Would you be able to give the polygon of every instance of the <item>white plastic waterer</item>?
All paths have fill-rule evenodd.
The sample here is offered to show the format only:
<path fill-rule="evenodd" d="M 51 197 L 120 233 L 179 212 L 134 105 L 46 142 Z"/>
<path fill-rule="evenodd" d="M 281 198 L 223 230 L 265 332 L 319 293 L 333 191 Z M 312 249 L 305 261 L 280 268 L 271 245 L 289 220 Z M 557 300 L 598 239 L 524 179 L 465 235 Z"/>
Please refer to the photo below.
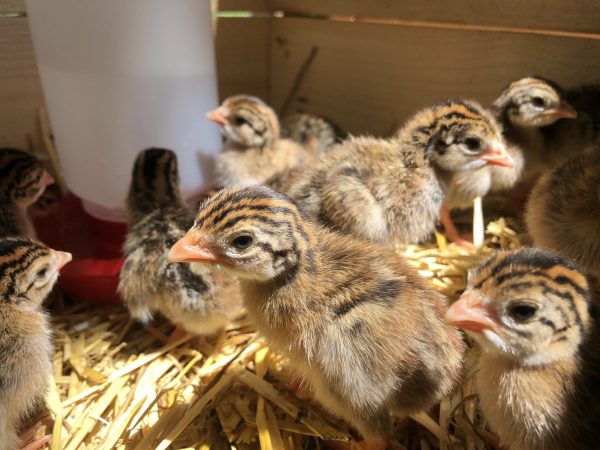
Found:
<path fill-rule="evenodd" d="M 36 56 L 46 101 L 65 180 L 70 190 L 83 199 L 86 210 L 97 218 L 116 221 L 125 220 L 124 202 L 129 184 L 133 162 L 138 152 L 149 147 L 165 147 L 174 150 L 178 155 L 182 188 L 188 197 L 212 184 L 213 167 L 212 157 L 220 147 L 219 130 L 205 118 L 205 113 L 215 107 L 218 101 L 209 0 L 88 0 L 26 0 Z"/>

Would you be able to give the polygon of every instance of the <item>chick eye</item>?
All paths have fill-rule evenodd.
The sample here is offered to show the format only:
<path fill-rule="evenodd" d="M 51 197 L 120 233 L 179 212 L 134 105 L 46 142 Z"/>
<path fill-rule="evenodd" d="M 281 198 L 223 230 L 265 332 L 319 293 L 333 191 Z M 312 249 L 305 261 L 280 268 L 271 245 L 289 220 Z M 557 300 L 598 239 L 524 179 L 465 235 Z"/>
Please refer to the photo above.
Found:
<path fill-rule="evenodd" d="M 480 150 L 482 146 L 480 140 L 476 138 L 466 138 L 464 141 L 464 145 L 466 146 L 468 150 L 475 152 Z"/>
<path fill-rule="evenodd" d="M 37 272 L 36 276 L 38 279 L 42 279 L 46 277 L 47 276 L 49 271 L 48 268 L 42 268 Z"/>
<path fill-rule="evenodd" d="M 249 124 L 249 121 L 244 118 L 240 116 L 235 116 L 234 119 L 234 124 L 237 126 L 241 126 L 245 124 Z"/>
<path fill-rule="evenodd" d="M 543 107 L 545 104 L 545 102 L 543 98 L 539 97 L 533 97 L 532 99 L 531 97 L 531 102 L 534 106 L 539 107 Z"/>
<path fill-rule="evenodd" d="M 537 306 L 530 304 L 515 304 L 509 308 L 508 313 L 511 318 L 519 322 L 523 322 L 528 320 L 532 318 L 536 314 L 538 310 Z"/>
<path fill-rule="evenodd" d="M 240 250 L 247 249 L 253 242 L 253 240 L 252 236 L 248 235 L 241 235 L 232 240 L 232 244 L 235 248 Z"/>

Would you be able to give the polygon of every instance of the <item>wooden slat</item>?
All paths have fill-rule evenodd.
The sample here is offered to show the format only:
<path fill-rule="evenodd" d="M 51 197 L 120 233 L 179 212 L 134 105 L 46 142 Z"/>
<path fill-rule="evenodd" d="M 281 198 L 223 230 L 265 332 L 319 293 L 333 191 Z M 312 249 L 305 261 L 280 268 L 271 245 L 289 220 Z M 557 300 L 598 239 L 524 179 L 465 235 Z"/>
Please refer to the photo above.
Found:
<path fill-rule="evenodd" d="M 218 0 L 218 9 L 221 11 L 267 11 L 268 7 L 266 1 L 267 0 Z"/>
<path fill-rule="evenodd" d="M 343 23 L 320 20 L 286 18 L 273 20 L 271 52 L 272 105 L 280 109 L 299 69 L 315 45 L 318 52 L 292 104 L 291 111 L 303 110 L 324 115 L 352 133 L 388 134 L 416 110 L 433 102 L 452 97 L 472 97 L 488 105 L 511 80 L 530 74 L 543 75 L 567 86 L 597 81 L 600 70 L 600 41 L 499 33 L 420 29 L 359 23 Z"/>
<path fill-rule="evenodd" d="M 301 0 L 267 0 L 271 10 L 282 10 L 293 14 L 326 16 L 335 15 L 349 15 L 363 17 L 394 18 L 494 25 L 528 28 L 543 28 L 587 32 L 600 32 L 600 2 L 595 0 L 454 0 L 450 2 L 443 0 L 403 0 L 399 1 L 387 0 Z"/>
<path fill-rule="evenodd" d="M 25 11 L 25 7 L 24 0 L 0 0 L 0 14 L 17 13 L 22 13 Z"/>
<path fill-rule="evenodd" d="M 22 148 L 27 148 L 27 134 L 35 131 L 37 108 L 44 102 L 28 25 L 26 18 L 6 18 L 0 20 L 0 146 L 10 146 Z"/>
<path fill-rule="evenodd" d="M 268 101 L 268 73 L 271 18 L 254 18 L 248 19 L 222 18 L 217 21 L 217 28 L 216 49 L 219 92 L 221 99 L 234 94 L 245 93 L 258 96 Z"/>

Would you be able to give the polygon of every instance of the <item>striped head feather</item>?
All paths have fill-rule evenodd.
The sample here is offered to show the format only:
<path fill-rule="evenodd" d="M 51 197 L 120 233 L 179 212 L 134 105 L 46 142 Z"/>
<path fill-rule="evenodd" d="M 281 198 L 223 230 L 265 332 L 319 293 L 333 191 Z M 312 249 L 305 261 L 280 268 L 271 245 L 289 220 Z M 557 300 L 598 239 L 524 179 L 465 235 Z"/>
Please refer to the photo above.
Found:
<path fill-rule="evenodd" d="M 447 314 L 448 322 L 465 330 L 479 343 L 484 351 L 505 356 L 527 366 L 545 365 L 575 356 L 591 327 L 590 309 L 590 290 L 586 278 L 576 268 L 573 263 L 544 250 L 530 248 L 498 253 L 483 262 L 469 273 L 468 287 L 459 300 L 452 305 Z"/>
<path fill-rule="evenodd" d="M 550 125 L 562 118 L 575 118 L 578 113 L 563 99 L 564 91 L 555 83 L 540 77 L 525 77 L 511 83 L 494 102 L 492 109 L 503 123 L 524 127 L 541 127 Z"/>
<path fill-rule="evenodd" d="M 52 288 L 57 279 L 60 268 L 71 260 L 71 254 L 64 252 L 52 250 L 39 242 L 20 237 L 0 238 L 0 304 L 33 305 L 34 307 L 41 304 Z"/>
<path fill-rule="evenodd" d="M 487 164 L 512 165 L 512 160 L 506 152 L 500 127 L 491 114 L 474 101 L 464 100 L 449 100 L 442 103 L 436 104 L 417 113 L 398 131 L 397 137 L 406 145 L 423 149 L 426 157 L 439 169 L 450 172 L 477 169 Z"/>
<path fill-rule="evenodd" d="M 1 201 L 8 203 L 15 204 L 21 207 L 26 208 L 33 204 L 42 194 L 47 186 L 54 182 L 53 178 L 46 171 L 36 157 L 26 152 L 17 149 L 7 148 L 2 148 L 0 151 L 0 191 Z"/>
<path fill-rule="evenodd" d="M 180 192 L 177 156 L 173 151 L 159 148 L 150 148 L 139 153 L 134 163 L 127 201 L 128 208 L 132 221 L 135 221 L 159 207 L 184 205 Z"/>
<path fill-rule="evenodd" d="M 275 111 L 263 101 L 257 97 L 245 95 L 238 95 L 227 98 L 218 108 L 207 113 L 208 118 L 219 125 L 225 138 L 243 147 L 271 147 L 280 137 L 280 123 Z"/>
<path fill-rule="evenodd" d="M 218 264 L 240 278 L 263 281 L 279 279 L 291 280 L 301 270 L 315 271 L 315 258 L 312 248 L 314 239 L 310 224 L 304 219 L 294 203 L 287 197 L 265 186 L 254 186 L 246 188 L 235 188 L 223 190 L 206 200 L 199 210 L 192 228 L 170 251 L 169 260 L 173 262 L 183 260 Z"/>

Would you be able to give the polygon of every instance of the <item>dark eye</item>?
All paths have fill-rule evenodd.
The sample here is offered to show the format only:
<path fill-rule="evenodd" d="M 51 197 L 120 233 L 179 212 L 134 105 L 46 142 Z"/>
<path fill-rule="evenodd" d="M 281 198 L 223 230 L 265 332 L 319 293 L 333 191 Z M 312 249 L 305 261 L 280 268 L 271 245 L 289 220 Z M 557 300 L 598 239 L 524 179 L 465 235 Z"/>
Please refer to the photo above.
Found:
<path fill-rule="evenodd" d="M 543 98 L 539 97 L 532 97 L 531 100 L 531 102 L 534 106 L 539 107 L 543 107 L 545 104 L 545 102 Z"/>
<path fill-rule="evenodd" d="M 237 126 L 241 126 L 245 124 L 249 124 L 248 120 L 240 116 L 235 116 L 234 119 L 234 124 Z"/>
<path fill-rule="evenodd" d="M 464 141 L 464 145 L 466 146 L 468 150 L 473 151 L 477 151 L 481 150 L 482 145 L 480 140 L 476 138 L 466 138 Z"/>
<path fill-rule="evenodd" d="M 509 316 L 516 321 L 521 322 L 527 321 L 533 317 L 537 313 L 538 309 L 536 305 L 530 304 L 515 304 L 510 307 L 508 311 Z"/>
<path fill-rule="evenodd" d="M 241 235 L 232 240 L 232 244 L 236 249 L 240 249 L 241 250 L 246 249 L 253 243 L 253 239 L 252 236 L 248 235 Z"/>
<path fill-rule="evenodd" d="M 36 275 L 38 279 L 39 278 L 45 278 L 48 274 L 48 268 L 43 268 L 39 270 Z"/>

